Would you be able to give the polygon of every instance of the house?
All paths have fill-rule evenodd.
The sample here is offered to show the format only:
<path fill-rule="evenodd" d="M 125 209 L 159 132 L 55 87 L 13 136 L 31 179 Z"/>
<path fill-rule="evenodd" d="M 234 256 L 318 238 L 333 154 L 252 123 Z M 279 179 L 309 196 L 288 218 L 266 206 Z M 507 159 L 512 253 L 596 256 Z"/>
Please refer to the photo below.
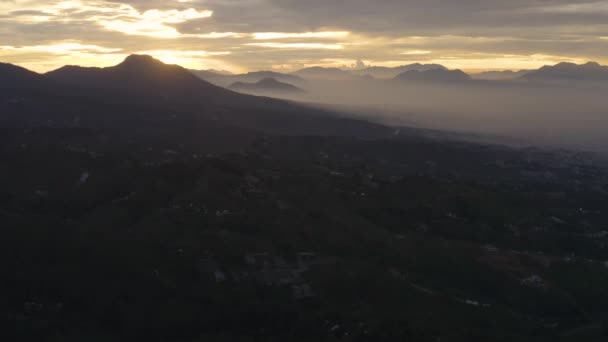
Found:
<path fill-rule="evenodd" d="M 219 217 L 226 217 L 230 215 L 232 213 L 228 210 L 217 210 L 216 212 L 216 216 Z"/>
<path fill-rule="evenodd" d="M 213 274 L 214 278 L 216 282 L 216 283 L 220 283 L 226 281 L 226 275 L 222 271 L 218 269 Z"/>
<path fill-rule="evenodd" d="M 491 253 L 496 253 L 500 250 L 498 248 L 492 245 L 486 245 L 483 247 L 486 252 Z"/>
<path fill-rule="evenodd" d="M 587 234 L 587 237 L 592 238 L 598 239 L 602 239 L 608 237 L 608 231 L 602 231 L 600 232 Z"/>
<path fill-rule="evenodd" d="M 307 270 L 312 263 L 317 259 L 317 257 L 316 253 L 308 252 L 302 252 L 297 254 L 297 261 L 299 268 L 303 270 Z"/>
<path fill-rule="evenodd" d="M 296 284 L 292 286 L 292 290 L 295 298 L 298 299 L 310 298 L 315 296 L 310 285 L 305 283 L 304 284 L 300 284 L 300 285 Z"/>
<path fill-rule="evenodd" d="M 273 262 L 272 257 L 269 253 L 257 253 L 255 254 L 246 254 L 244 260 L 245 258 L 245 263 L 252 268 L 266 268 L 270 266 Z"/>
<path fill-rule="evenodd" d="M 544 280 L 541 276 L 537 275 L 532 275 L 529 277 L 521 280 L 521 284 L 528 287 L 540 289 L 546 287 L 545 281 Z"/>
<path fill-rule="evenodd" d="M 227 281 L 227 276 L 221 269 L 219 264 L 213 256 L 210 256 L 206 258 L 201 258 L 199 261 L 199 271 L 204 275 L 213 280 L 217 283 L 221 283 Z"/>
<path fill-rule="evenodd" d="M 79 184 L 81 184 L 81 185 L 86 183 L 90 176 L 90 173 L 88 172 L 83 172 L 80 177 L 79 180 Z"/>
<path fill-rule="evenodd" d="M 290 286 L 296 299 L 313 297 L 314 294 L 310 286 L 304 282 L 303 273 L 307 271 L 309 266 L 317 257 L 315 253 L 297 253 L 295 263 L 289 263 L 281 257 L 275 256 L 268 253 L 258 253 L 256 254 L 249 254 L 245 255 L 245 263 L 248 267 L 247 271 L 240 272 L 239 279 L 252 281 L 269 286 L 278 286 L 276 287 Z"/>

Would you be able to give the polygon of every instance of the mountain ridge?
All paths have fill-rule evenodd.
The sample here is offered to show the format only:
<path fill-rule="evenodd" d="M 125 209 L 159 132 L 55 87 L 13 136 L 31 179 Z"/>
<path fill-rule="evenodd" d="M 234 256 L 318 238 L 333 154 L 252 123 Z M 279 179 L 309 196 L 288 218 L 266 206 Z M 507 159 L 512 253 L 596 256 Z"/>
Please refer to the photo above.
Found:
<path fill-rule="evenodd" d="M 354 74 L 361 75 L 369 75 L 375 78 L 382 79 L 389 79 L 395 77 L 401 73 L 412 70 L 425 71 L 435 69 L 448 69 L 444 66 L 439 64 L 430 64 L 414 63 L 412 64 L 403 65 L 395 67 L 369 66 L 363 69 L 353 71 Z"/>
<path fill-rule="evenodd" d="M 31 86 L 33 82 L 42 80 L 43 76 L 39 74 L 22 67 L 15 65 L 7 63 L 0 63 L 0 75 L 2 75 L 2 78 L 0 78 L 0 87 L 5 88 L 22 87 L 26 87 Z"/>
<path fill-rule="evenodd" d="M 400 74 L 393 79 L 396 81 L 410 81 L 433 82 L 466 82 L 471 81 L 471 77 L 467 74 L 460 70 L 434 69 L 424 71 L 412 70 L 404 72 Z"/>
<path fill-rule="evenodd" d="M 582 64 L 578 64 L 567 62 L 563 62 L 552 66 L 544 66 L 521 77 L 524 79 L 535 81 L 554 81 L 558 80 L 581 81 L 608 81 L 608 66 L 603 66 L 596 62 L 589 62 Z"/>
<path fill-rule="evenodd" d="M 345 70 L 339 68 L 331 67 L 330 68 L 315 66 L 301 69 L 291 73 L 291 75 L 296 75 L 300 77 L 306 78 L 317 79 L 323 79 L 328 80 L 330 79 L 339 80 L 351 79 L 357 76 Z"/>
<path fill-rule="evenodd" d="M 43 96 L 31 100 L 44 108 L 57 105 L 70 107 L 71 101 L 90 104 L 80 109 L 65 109 L 64 112 L 77 112 L 98 111 L 92 103 L 110 105 L 118 112 L 108 112 L 104 121 L 114 117 L 118 121 L 133 114 L 121 110 L 157 113 L 159 119 L 165 120 L 176 115 L 185 120 L 216 125 L 221 124 L 256 131 L 282 134 L 339 135 L 384 136 L 389 130 L 384 126 L 354 119 L 341 118 L 332 112 L 313 108 L 282 100 L 241 94 L 212 84 L 200 79 L 187 70 L 179 66 L 165 64 L 149 56 L 136 56 L 128 56 L 123 62 L 115 66 L 103 68 L 90 68 L 75 66 L 66 66 L 42 75 L 36 79 L 48 84 L 43 87 Z M 134 123 L 141 119 L 133 118 Z M 0 73 L 0 79 L 5 78 Z"/>
<path fill-rule="evenodd" d="M 235 91 L 244 92 L 276 92 L 288 94 L 301 93 L 305 91 L 300 88 L 288 83 L 280 82 L 273 78 L 266 78 L 254 83 L 236 82 L 229 86 L 228 88 Z"/>

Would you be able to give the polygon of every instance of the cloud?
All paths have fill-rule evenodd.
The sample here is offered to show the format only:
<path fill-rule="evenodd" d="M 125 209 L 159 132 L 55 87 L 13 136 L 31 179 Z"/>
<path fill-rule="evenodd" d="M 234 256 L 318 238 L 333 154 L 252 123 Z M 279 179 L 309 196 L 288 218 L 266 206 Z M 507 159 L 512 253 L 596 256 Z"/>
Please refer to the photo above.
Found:
<path fill-rule="evenodd" d="M 543 62 L 589 59 L 607 63 L 608 39 L 608 1 L 570 0 L 449 0 L 305 0 L 16 0 L 12 1 L 0 0 L 0 41 L 6 46 L 42 46 L 69 41 L 119 50 L 123 54 L 145 51 L 186 51 L 231 52 L 214 58 L 234 67 L 258 69 L 290 65 L 325 63 L 329 60 L 343 61 L 349 65 L 360 59 L 375 65 L 437 60 L 451 61 L 456 56 L 468 68 L 478 62 L 477 68 L 500 68 L 511 65 L 531 65 L 537 62 L 534 56 L 556 56 Z M 45 60 L 45 51 L 30 51 L 28 61 L 36 54 L 42 64 Z M 88 51 L 100 55 L 101 64 L 108 58 L 102 52 Z M 4 61 L 19 62 L 17 58 L 4 55 Z"/>
<path fill-rule="evenodd" d="M 150 55 L 168 64 L 175 64 L 192 69 L 215 69 L 235 71 L 242 71 L 238 67 L 217 59 L 218 57 L 230 55 L 231 52 L 225 51 L 212 52 L 196 50 L 146 50 L 135 52 L 138 54 Z"/>
<path fill-rule="evenodd" d="M 193 8 L 183 9 L 152 9 L 141 11 L 127 4 L 119 4 L 103 1 L 62 0 L 43 5 L 43 3 L 23 1 L 23 6 L 29 6 L 9 13 L 13 22 L 25 24 L 32 24 L 44 22 L 74 23 L 85 22 L 97 25 L 106 30 L 119 32 L 130 35 L 150 36 L 156 38 L 178 38 L 182 36 L 180 32 L 171 25 L 178 24 L 193 20 L 212 17 L 213 12 L 209 10 L 198 10 Z"/>
<path fill-rule="evenodd" d="M 432 53 L 432 51 L 428 50 L 409 50 L 399 53 L 402 55 L 427 55 Z"/>
<path fill-rule="evenodd" d="M 159 38 L 177 38 L 181 37 L 181 33 L 169 25 L 171 24 L 177 24 L 196 19 L 212 17 L 212 12 L 207 10 L 201 11 L 192 8 L 185 10 L 162 10 L 154 9 L 141 12 L 129 7 L 121 7 L 124 13 L 114 14 L 110 16 L 101 16 L 93 17 L 93 20 L 102 25 L 105 29 L 112 30 L 132 35 L 141 35 Z"/>
<path fill-rule="evenodd" d="M 32 45 L 18 46 L 8 45 L 0 46 L 0 60 L 17 61 L 16 63 L 26 68 L 40 72 L 44 72 L 58 68 L 64 65 L 71 64 L 98 66 L 108 66 L 117 64 L 127 56 L 120 48 L 110 48 L 102 46 L 86 44 L 74 41 L 65 41 L 38 45 Z"/>
<path fill-rule="evenodd" d="M 556 13 L 579 14 L 587 14 L 608 13 L 608 2 L 604 1 L 596 1 L 594 2 L 587 2 L 577 3 L 575 2 L 567 4 L 551 5 L 547 6 L 543 6 L 536 9 L 538 12 L 547 13 Z"/>
<path fill-rule="evenodd" d="M 254 46 L 271 48 L 280 49 L 318 49 L 335 50 L 339 50 L 344 48 L 342 45 L 338 44 L 311 43 L 277 43 L 271 42 L 273 43 L 250 43 L 244 45 L 250 46 Z"/>
<path fill-rule="evenodd" d="M 26 46 L 21 46 L 17 47 L 13 46 L 0 46 L 0 50 L 18 52 L 44 52 L 58 54 L 63 54 L 76 52 L 89 53 L 114 53 L 123 50 L 119 48 L 108 48 L 95 45 L 88 45 L 75 42 L 63 42 L 61 43 L 44 45 Z"/>
<path fill-rule="evenodd" d="M 347 37 L 351 33 L 346 31 L 324 31 L 319 32 L 314 32 L 292 33 L 268 32 L 257 32 L 252 34 L 253 38 L 257 40 L 271 40 L 276 39 L 299 38 L 329 38 L 338 39 Z"/>

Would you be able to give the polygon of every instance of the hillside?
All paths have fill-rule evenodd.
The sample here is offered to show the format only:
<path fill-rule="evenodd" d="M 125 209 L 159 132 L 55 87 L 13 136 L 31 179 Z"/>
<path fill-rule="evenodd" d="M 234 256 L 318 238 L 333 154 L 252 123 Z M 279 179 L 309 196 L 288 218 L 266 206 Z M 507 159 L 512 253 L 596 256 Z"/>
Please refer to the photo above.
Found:
<path fill-rule="evenodd" d="M 217 123 L 248 129 L 287 134 L 318 134 L 341 135 L 361 134 L 372 136 L 386 134 L 381 126 L 361 121 L 336 118 L 334 113 L 317 110 L 283 101 L 240 94 L 217 86 L 200 79 L 187 70 L 175 65 L 167 65 L 148 56 L 130 56 L 122 63 L 114 67 L 102 68 L 86 68 L 69 66 L 44 74 L 45 78 L 54 82 L 65 89 L 62 94 L 69 96 L 79 96 L 103 102 L 110 102 L 118 105 L 139 106 L 145 108 L 154 108 L 154 111 L 168 109 L 173 112 L 178 112 L 180 116 L 193 120 Z"/>
<path fill-rule="evenodd" d="M 217 341 L 396 341 L 505 342 L 602 341 L 607 331 L 608 281 L 607 253 L 608 193 L 606 165 L 589 155 L 463 143 L 417 129 L 376 125 L 285 101 L 239 94 L 202 81 L 180 67 L 163 64 L 149 57 L 134 56 L 117 66 L 103 69 L 66 67 L 42 76 L 13 66 L 0 66 L 0 78 L 34 86 L 0 93 L 0 223 L 0 339 L 8 341 L 160 341 L 174 342 Z"/>

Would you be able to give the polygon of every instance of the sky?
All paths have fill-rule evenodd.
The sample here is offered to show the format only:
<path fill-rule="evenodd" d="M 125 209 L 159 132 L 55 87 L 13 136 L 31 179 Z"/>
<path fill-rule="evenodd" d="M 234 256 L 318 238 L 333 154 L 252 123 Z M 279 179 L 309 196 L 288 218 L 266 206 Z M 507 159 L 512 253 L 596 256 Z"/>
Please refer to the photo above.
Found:
<path fill-rule="evenodd" d="M 149 54 L 167 63 L 179 64 L 187 68 L 226 70 L 236 73 L 257 70 L 291 71 L 312 66 L 355 68 L 365 65 L 395 66 L 417 62 L 437 63 L 471 72 L 486 70 L 530 69 L 565 61 L 579 63 L 592 60 L 608 65 L 608 1 L 544 0 L 211 0 L 0 0 L 0 62 L 17 64 L 38 72 L 45 72 L 67 64 L 91 66 L 108 66 L 117 64 L 129 54 Z"/>

